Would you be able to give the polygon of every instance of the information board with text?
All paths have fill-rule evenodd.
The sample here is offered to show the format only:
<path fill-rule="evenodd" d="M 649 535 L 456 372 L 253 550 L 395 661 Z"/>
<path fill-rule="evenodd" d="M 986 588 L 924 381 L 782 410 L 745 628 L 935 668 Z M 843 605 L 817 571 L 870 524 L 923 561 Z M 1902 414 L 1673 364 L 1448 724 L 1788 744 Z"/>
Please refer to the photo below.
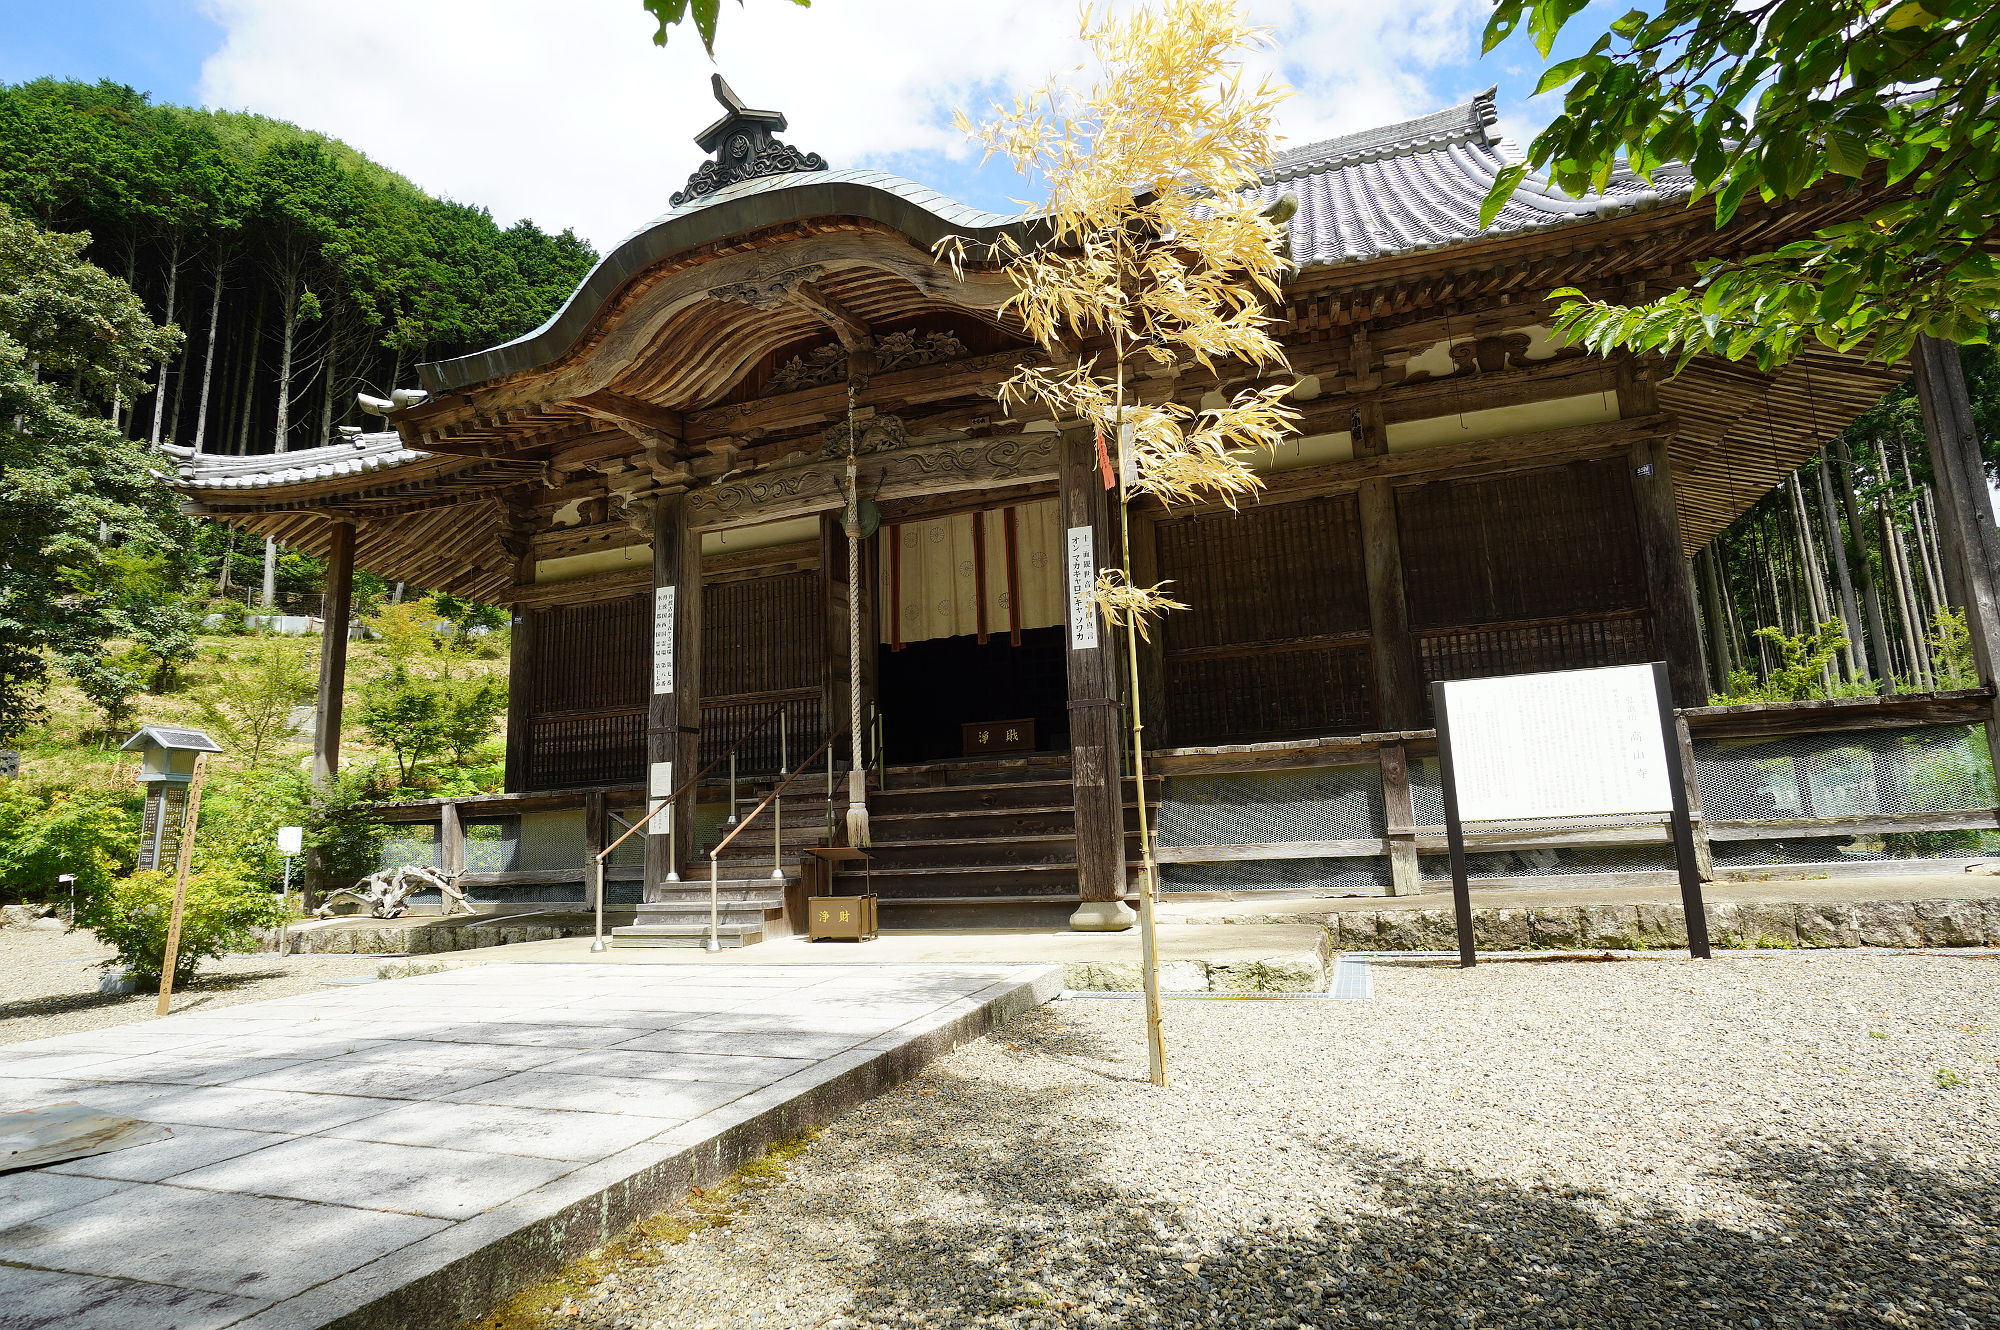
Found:
<path fill-rule="evenodd" d="M 1673 808 L 1671 765 L 1666 754 L 1653 666 L 1638 665 L 1447 682 L 1443 684 L 1460 820 L 1467 822 L 1669 812 Z"/>

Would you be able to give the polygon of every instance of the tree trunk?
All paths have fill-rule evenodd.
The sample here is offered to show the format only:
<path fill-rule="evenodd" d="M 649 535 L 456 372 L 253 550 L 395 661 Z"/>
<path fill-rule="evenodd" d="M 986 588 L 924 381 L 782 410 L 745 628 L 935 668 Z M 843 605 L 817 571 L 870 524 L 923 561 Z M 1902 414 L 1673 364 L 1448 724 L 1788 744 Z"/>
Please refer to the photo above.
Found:
<path fill-rule="evenodd" d="M 1921 646 L 1908 563 L 1901 539 L 1888 508 L 1878 503 L 1877 509 L 1885 556 L 1894 588 L 1904 651 L 1910 667 L 1910 675 L 1920 688 L 1930 689 L 1934 682 L 1927 655 Z"/>
<path fill-rule="evenodd" d="M 1729 624 L 1721 586 L 1722 574 L 1712 542 L 1700 552 L 1696 561 L 1696 571 L 1707 632 L 1709 661 L 1714 693 L 1725 696 L 1729 690 L 1731 676 L 1735 669 L 1733 646 L 1730 639 Z"/>
<path fill-rule="evenodd" d="M 263 334 L 267 302 L 260 292 L 250 334 L 247 340 L 240 414 L 235 452 L 240 456 L 248 453 L 255 403 L 256 373 L 261 357 L 261 339 Z"/>
<path fill-rule="evenodd" d="M 289 451 L 290 412 L 291 408 L 293 365 L 297 339 L 299 296 L 298 280 L 294 275 L 283 289 L 280 297 L 281 353 L 276 382 L 277 394 L 273 452 L 282 453 Z"/>
<path fill-rule="evenodd" d="M 194 450 L 199 454 L 205 441 L 215 363 L 216 346 L 225 275 L 226 253 L 218 250 L 214 271 L 206 344 L 204 350 L 202 374 L 193 444 Z"/>
<path fill-rule="evenodd" d="M 1873 669 L 1881 690 L 1887 692 L 1893 690 L 1894 655 L 1886 629 L 1880 592 L 1868 552 L 1853 483 L 1852 462 L 1844 441 L 1836 437 L 1830 448 L 1830 455 L 1838 464 L 1835 468 L 1842 510 L 1846 519 L 1849 558 L 1858 575 Z"/>
<path fill-rule="evenodd" d="M 150 435 L 150 442 L 157 447 L 162 442 L 168 397 L 167 386 L 171 365 L 177 357 L 169 354 L 161 359 L 156 380 Z M 163 324 L 172 324 L 175 320 L 178 285 L 178 275 L 181 264 L 182 238 L 177 230 L 172 238 L 167 265 L 167 280 Z"/>
<path fill-rule="evenodd" d="M 1850 680 L 1860 680 L 1870 677 L 1869 661 L 1848 556 L 1849 544 L 1844 535 L 1833 491 L 1830 456 L 1823 452 L 1816 468 L 1816 479 L 1828 559 L 1835 572 L 1839 607 L 1846 631 L 1847 643 L 1844 653 Z"/>

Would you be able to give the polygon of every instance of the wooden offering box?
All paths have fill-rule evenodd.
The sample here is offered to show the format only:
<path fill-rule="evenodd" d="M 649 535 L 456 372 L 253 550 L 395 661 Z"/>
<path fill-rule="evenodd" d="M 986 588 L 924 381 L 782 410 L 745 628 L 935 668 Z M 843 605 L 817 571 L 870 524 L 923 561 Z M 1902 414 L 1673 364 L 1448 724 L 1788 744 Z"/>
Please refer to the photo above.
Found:
<path fill-rule="evenodd" d="M 815 896 L 807 899 L 808 936 L 810 940 L 870 940 L 877 936 L 877 898 L 873 895 L 856 896 Z"/>

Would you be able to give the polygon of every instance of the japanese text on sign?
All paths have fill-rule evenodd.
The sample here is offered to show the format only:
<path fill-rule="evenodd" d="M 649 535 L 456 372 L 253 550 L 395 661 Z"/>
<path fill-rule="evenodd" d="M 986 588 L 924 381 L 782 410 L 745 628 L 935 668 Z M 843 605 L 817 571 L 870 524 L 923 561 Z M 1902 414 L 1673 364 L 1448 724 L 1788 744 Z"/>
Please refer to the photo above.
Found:
<path fill-rule="evenodd" d="M 1454 775 L 1461 821 L 1482 821 L 1668 812 L 1672 807 L 1671 769 L 1665 749 L 1654 670 L 1640 665 L 1449 682 L 1444 685 Z"/>
<path fill-rule="evenodd" d="M 670 584 L 655 588 L 653 688 L 654 694 L 671 694 L 674 690 L 675 603 L 676 588 Z"/>
<path fill-rule="evenodd" d="M 1067 537 L 1067 557 L 1070 646 L 1072 650 L 1096 649 L 1099 645 L 1096 607 L 1094 597 L 1096 575 L 1093 533 L 1089 526 L 1068 528 Z"/>

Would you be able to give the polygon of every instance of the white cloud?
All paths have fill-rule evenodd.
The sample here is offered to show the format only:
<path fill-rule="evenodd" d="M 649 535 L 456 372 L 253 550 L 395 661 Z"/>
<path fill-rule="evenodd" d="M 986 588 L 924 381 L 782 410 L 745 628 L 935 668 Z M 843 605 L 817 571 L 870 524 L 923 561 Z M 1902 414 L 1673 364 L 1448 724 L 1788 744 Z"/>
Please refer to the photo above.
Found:
<path fill-rule="evenodd" d="M 341 138 L 434 193 L 488 206 L 503 223 L 527 215 L 549 229 L 572 226 L 603 248 L 659 213 L 701 157 L 691 137 L 716 116 L 707 75 L 718 68 L 748 102 L 788 114 L 788 140 L 841 166 L 882 165 L 945 189 L 967 182 L 973 163 L 949 122 L 954 106 L 979 108 L 1079 64 L 1071 0 L 1026 0 L 990 5 L 958 0 L 820 0 L 808 10 L 775 0 L 723 6 L 719 64 L 711 65 L 689 30 L 661 51 L 648 41 L 651 22 L 636 0 L 202 0 L 227 37 L 203 68 L 201 91 L 206 104 L 277 116 Z M 1281 116 L 1288 139 L 1299 143 L 1424 112 L 1483 87 L 1466 69 L 1486 5 L 1480 0 L 1411 0 L 1397 8 L 1372 0 L 1250 0 L 1251 13 L 1280 34 L 1274 60 L 1299 92 Z"/>

